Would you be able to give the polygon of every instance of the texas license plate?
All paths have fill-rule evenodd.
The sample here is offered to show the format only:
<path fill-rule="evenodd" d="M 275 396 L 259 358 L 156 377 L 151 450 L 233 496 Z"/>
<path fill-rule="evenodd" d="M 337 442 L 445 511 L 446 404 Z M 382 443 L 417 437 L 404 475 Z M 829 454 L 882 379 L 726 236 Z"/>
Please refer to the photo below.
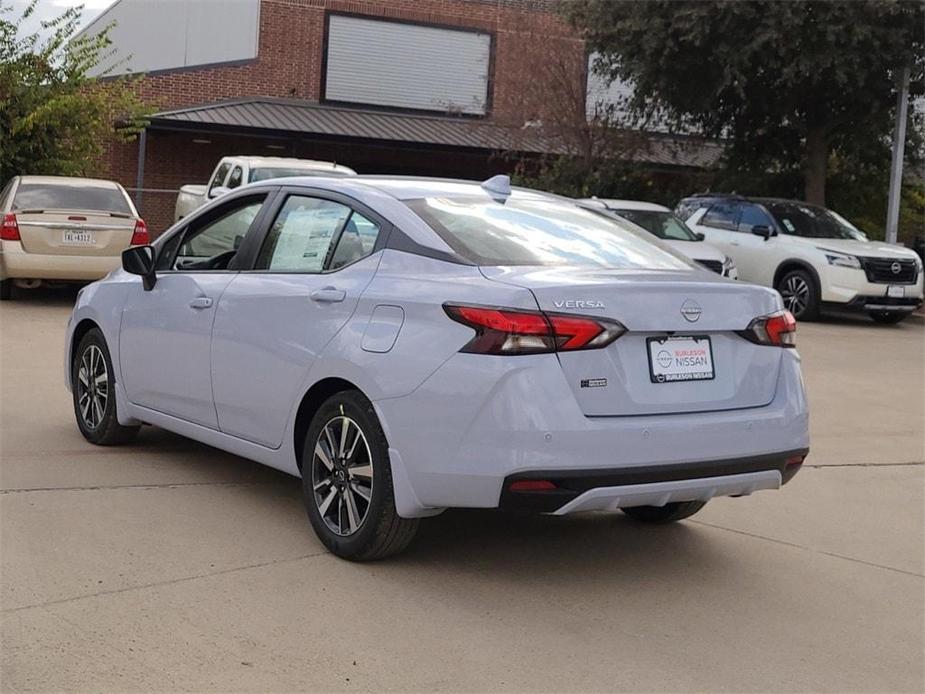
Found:
<path fill-rule="evenodd" d="M 893 298 L 904 298 L 905 289 L 903 286 L 891 285 L 887 287 L 887 296 Z"/>
<path fill-rule="evenodd" d="M 662 338 L 651 337 L 647 339 L 650 374 L 650 378 L 653 383 L 662 383 L 684 381 L 710 380 L 714 378 L 714 368 L 711 342 L 708 336 L 670 336 Z"/>
<path fill-rule="evenodd" d="M 87 231 L 65 230 L 63 233 L 63 243 L 71 245 L 88 245 L 93 243 L 93 238 L 91 232 Z"/>

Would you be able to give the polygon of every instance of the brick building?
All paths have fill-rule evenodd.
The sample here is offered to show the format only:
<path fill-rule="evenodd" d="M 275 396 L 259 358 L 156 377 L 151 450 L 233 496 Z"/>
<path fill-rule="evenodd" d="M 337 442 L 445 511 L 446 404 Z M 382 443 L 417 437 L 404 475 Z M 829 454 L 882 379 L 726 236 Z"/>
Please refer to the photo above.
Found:
<path fill-rule="evenodd" d="M 136 85 L 140 95 L 159 110 L 137 143 L 109 143 L 104 163 L 104 172 L 132 190 L 155 234 L 170 225 L 177 188 L 186 183 L 204 183 L 220 156 L 251 154 L 289 156 L 338 161 L 364 173 L 392 173 L 481 178 L 512 169 L 515 159 L 566 150 L 561 138 L 551 137 L 547 126 L 565 113 L 583 115 L 590 88 L 585 44 L 556 13 L 553 0 L 173 0 L 119 0 L 83 31 L 92 33 L 115 21 L 111 34 L 122 73 L 145 73 Z M 716 150 L 662 134 L 648 134 L 645 147 L 635 149 L 632 156 L 666 172 L 696 170 L 715 161 Z"/>

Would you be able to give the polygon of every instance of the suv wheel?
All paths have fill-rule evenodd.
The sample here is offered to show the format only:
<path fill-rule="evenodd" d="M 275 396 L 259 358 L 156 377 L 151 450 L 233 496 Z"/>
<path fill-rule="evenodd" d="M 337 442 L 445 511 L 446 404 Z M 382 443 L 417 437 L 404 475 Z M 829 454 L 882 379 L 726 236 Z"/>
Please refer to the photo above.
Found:
<path fill-rule="evenodd" d="M 116 445 L 129 442 L 139 432 L 140 426 L 122 426 L 117 420 L 113 370 L 109 351 L 102 333 L 97 327 L 85 334 L 78 345 L 71 367 L 71 379 L 74 411 L 80 431 L 87 440 L 98 445 Z"/>
<path fill-rule="evenodd" d="M 806 270 L 797 269 L 786 272 L 780 279 L 776 288 L 781 295 L 785 308 L 789 310 L 797 320 L 815 320 L 819 315 L 819 293 L 814 280 Z"/>
<path fill-rule="evenodd" d="M 400 552 L 410 544 L 419 526 L 419 520 L 401 518 L 396 511 L 387 441 L 371 403 L 356 390 L 337 393 L 324 402 L 312 420 L 305 438 L 302 461 L 303 500 L 312 526 L 321 541 L 334 555 L 356 561 L 379 559 Z"/>
<path fill-rule="evenodd" d="M 641 506 L 620 509 L 629 517 L 637 521 L 656 524 L 663 524 L 682 520 L 693 515 L 705 506 L 706 501 L 689 501 L 685 502 L 674 502 L 659 506 Z"/>
<path fill-rule="evenodd" d="M 906 318 L 909 314 L 908 312 L 890 311 L 876 311 L 869 314 L 870 316 L 875 322 L 883 324 L 897 324 Z"/>

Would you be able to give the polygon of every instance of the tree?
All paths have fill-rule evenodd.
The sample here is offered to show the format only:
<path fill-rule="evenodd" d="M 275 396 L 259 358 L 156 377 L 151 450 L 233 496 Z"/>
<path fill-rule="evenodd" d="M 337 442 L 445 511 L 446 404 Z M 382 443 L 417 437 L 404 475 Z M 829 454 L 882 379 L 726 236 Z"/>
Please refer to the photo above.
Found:
<path fill-rule="evenodd" d="M 802 1 L 674 0 L 575 0 L 563 6 L 568 18 L 587 38 L 590 49 L 600 55 L 595 69 L 607 76 L 631 81 L 636 89 L 631 105 L 637 117 L 650 117 L 656 112 L 671 125 L 695 129 L 726 141 L 730 167 L 779 172 L 800 168 L 806 200 L 825 205 L 825 185 L 833 157 L 848 160 L 874 151 L 878 157 L 886 154 L 897 96 L 897 74 L 904 65 L 912 66 L 912 98 L 922 94 L 925 59 L 925 5 L 915 0 Z"/>
<path fill-rule="evenodd" d="M 77 36 L 81 8 L 70 8 L 53 20 L 41 23 L 47 38 L 42 38 L 38 32 L 22 36 L 19 28 L 34 12 L 36 0 L 30 3 L 19 18 L 12 20 L 12 8 L 0 0 L 0 184 L 17 174 L 51 174 L 74 175 L 92 173 L 109 138 L 132 139 L 144 124 L 144 117 L 149 111 L 133 92 L 131 80 L 101 80 L 88 74 L 110 59 L 108 29 L 93 37 Z M 113 65 L 103 70 L 103 77 L 118 66 Z"/>

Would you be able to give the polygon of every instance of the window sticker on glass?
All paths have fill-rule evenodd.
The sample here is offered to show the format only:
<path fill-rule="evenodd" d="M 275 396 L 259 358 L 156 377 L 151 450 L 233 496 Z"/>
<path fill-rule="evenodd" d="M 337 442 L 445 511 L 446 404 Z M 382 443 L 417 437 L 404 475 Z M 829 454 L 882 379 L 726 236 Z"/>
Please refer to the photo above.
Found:
<path fill-rule="evenodd" d="M 277 271 L 322 272 L 334 236 L 343 224 L 350 212 L 348 207 L 335 202 L 298 196 L 293 196 L 287 201 L 272 227 L 258 262 L 258 267 Z"/>
<path fill-rule="evenodd" d="M 787 218 L 784 218 L 780 220 L 782 223 L 790 233 L 795 233 L 795 226 L 791 220 Z"/>

